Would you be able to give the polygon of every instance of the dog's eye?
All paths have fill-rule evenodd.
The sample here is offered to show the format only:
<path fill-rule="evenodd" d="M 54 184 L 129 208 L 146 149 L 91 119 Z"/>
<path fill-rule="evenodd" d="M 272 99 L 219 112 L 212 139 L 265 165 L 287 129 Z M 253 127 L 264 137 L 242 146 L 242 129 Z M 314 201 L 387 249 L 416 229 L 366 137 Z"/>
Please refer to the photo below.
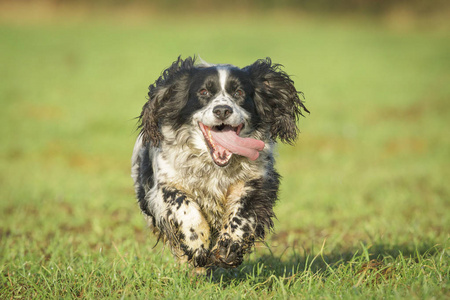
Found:
<path fill-rule="evenodd" d="M 235 90 L 234 97 L 241 97 L 243 95 L 243 91 L 241 90 L 237 90 L 236 92 Z"/>
<path fill-rule="evenodd" d="M 205 89 L 201 89 L 199 92 L 200 95 L 205 96 L 209 96 L 210 95 L 209 91 Z"/>

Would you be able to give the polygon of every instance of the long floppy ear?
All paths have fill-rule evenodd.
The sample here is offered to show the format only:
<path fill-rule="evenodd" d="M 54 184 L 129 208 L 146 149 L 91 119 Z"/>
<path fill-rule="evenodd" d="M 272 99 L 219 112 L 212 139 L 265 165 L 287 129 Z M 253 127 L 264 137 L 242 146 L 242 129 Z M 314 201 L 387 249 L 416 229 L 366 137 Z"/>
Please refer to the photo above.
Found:
<path fill-rule="evenodd" d="M 300 115 L 303 116 L 302 110 L 309 113 L 299 97 L 302 93 L 296 90 L 294 83 L 286 73 L 281 70 L 281 65 L 277 64 L 273 64 L 270 58 L 258 60 L 251 65 L 243 68 L 248 72 L 255 87 L 255 94 L 254 98 L 256 107 L 263 121 L 270 125 L 270 132 L 273 139 L 280 138 L 281 141 L 290 144 L 294 142 L 299 131 L 297 125 L 297 121 Z"/>
<path fill-rule="evenodd" d="M 189 57 L 183 60 L 179 56 L 178 59 L 172 63 L 170 67 L 163 71 L 161 76 L 153 84 L 149 86 L 148 100 L 143 107 L 139 119 L 141 132 L 144 144 L 151 142 L 153 146 L 158 146 L 163 138 L 161 130 L 161 125 L 164 118 L 170 118 L 170 112 L 172 112 L 179 106 L 183 104 L 176 98 L 176 94 L 181 91 L 180 85 L 185 83 L 185 75 L 194 67 L 195 57 L 193 58 Z"/>

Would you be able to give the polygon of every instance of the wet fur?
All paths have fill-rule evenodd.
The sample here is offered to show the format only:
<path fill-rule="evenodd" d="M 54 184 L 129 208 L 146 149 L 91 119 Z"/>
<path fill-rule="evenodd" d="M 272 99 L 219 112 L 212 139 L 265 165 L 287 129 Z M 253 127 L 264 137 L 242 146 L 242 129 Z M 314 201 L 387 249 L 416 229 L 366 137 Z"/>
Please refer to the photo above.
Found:
<path fill-rule="evenodd" d="M 297 120 L 303 110 L 307 112 L 291 79 L 280 69 L 280 65 L 272 64 L 271 59 L 260 60 L 242 69 L 229 65 L 219 65 L 195 64 L 195 58 L 177 59 L 149 88 L 148 98 L 139 117 L 141 130 L 133 151 L 132 172 L 136 194 L 140 207 L 149 225 L 170 247 L 174 255 L 182 261 L 186 261 L 197 267 L 205 267 L 215 265 L 225 267 L 236 267 L 242 263 L 244 254 L 250 251 L 256 239 L 262 239 L 273 226 L 273 206 L 277 198 L 280 177 L 274 168 L 273 150 L 277 139 L 291 144 L 298 135 Z M 208 77 L 214 78 L 219 69 L 225 71 L 232 84 L 238 85 L 245 90 L 245 99 L 239 99 L 239 107 L 248 117 L 243 135 L 264 141 L 266 146 L 254 162 L 243 156 L 233 155 L 227 167 L 218 167 L 212 160 L 203 136 L 194 120 L 195 113 L 206 109 L 209 102 L 196 95 L 195 87 Z"/>

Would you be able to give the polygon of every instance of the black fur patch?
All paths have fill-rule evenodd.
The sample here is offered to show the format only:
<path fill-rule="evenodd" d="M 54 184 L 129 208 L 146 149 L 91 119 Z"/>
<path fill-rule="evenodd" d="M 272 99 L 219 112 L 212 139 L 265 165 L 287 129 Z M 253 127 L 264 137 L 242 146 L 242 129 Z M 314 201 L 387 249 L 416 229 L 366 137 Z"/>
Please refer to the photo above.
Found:
<path fill-rule="evenodd" d="M 270 169 L 267 177 L 251 181 L 245 185 L 251 189 L 243 199 L 242 198 L 243 207 L 238 210 L 237 216 L 246 219 L 252 216 L 256 216 L 256 221 L 255 234 L 257 238 L 263 239 L 265 236 L 265 228 L 271 230 L 274 224 L 272 220 L 275 216 L 273 211 L 273 207 L 278 196 L 278 189 L 280 181 L 280 176 L 274 169 Z M 243 232 L 248 232 L 251 230 L 248 224 L 245 224 L 242 228 Z"/>
<path fill-rule="evenodd" d="M 298 116 L 302 115 L 302 109 L 309 113 L 299 97 L 302 93 L 297 91 L 292 80 L 281 68 L 281 64 L 273 64 L 270 58 L 266 58 L 257 61 L 253 64 L 246 67 L 243 70 L 247 71 L 254 85 L 255 89 L 254 101 L 262 121 L 266 124 L 270 124 L 272 139 L 280 138 L 282 142 L 293 143 L 297 136 L 298 132 L 297 122 Z"/>
<path fill-rule="evenodd" d="M 150 159 L 149 154 L 149 150 L 147 146 L 144 151 L 143 155 L 139 163 L 139 171 L 137 180 L 140 184 L 137 193 L 137 198 L 142 212 L 148 216 L 153 217 L 153 216 L 148 207 L 148 203 L 145 198 L 146 194 L 145 188 L 146 186 L 150 188 L 154 185 L 153 176 L 153 170 Z"/>

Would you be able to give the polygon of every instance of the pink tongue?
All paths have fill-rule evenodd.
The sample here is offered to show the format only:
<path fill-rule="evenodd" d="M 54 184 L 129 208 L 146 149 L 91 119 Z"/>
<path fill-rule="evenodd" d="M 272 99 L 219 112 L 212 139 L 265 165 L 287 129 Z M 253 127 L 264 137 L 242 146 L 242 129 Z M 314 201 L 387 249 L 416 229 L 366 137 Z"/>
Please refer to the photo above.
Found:
<path fill-rule="evenodd" d="M 251 138 L 242 138 L 237 135 L 236 132 L 226 127 L 223 131 L 217 131 L 211 130 L 211 133 L 213 140 L 231 152 L 235 154 L 241 155 L 247 157 L 251 160 L 256 160 L 259 155 L 259 151 L 263 150 L 265 145 L 262 141 Z"/>

